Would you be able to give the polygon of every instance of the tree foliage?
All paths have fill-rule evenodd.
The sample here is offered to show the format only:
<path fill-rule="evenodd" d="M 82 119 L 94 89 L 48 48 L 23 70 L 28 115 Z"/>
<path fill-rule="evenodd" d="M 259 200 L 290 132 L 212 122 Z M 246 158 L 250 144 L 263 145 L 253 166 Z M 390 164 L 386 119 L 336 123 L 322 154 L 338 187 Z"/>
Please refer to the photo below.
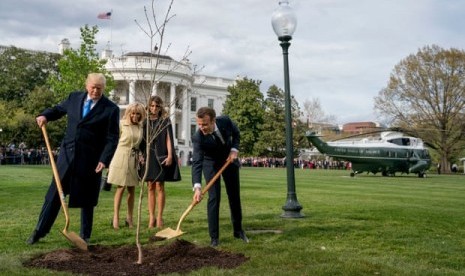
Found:
<path fill-rule="evenodd" d="M 454 48 L 448 50 L 442 49 L 437 45 L 423 47 L 414 55 L 410 55 L 395 66 L 388 83 L 387 87 L 381 90 L 375 100 L 375 108 L 379 113 L 388 118 L 392 125 L 410 130 L 414 134 L 421 138 L 433 148 L 437 150 L 441 158 L 441 167 L 447 171 L 450 167 L 450 162 L 456 161 L 464 146 L 465 130 L 465 52 Z"/>
<path fill-rule="evenodd" d="M 14 47 L 10 47 L 0 54 L 0 78 L 0 100 L 6 101 L 19 107 L 23 106 L 24 100 L 28 95 L 36 86 L 40 86 L 45 84 L 49 75 L 57 72 L 56 63 L 60 55 L 56 54 L 43 52 L 34 52 Z"/>
<path fill-rule="evenodd" d="M 286 156 L 286 137 L 285 114 L 285 96 L 283 91 L 273 84 L 267 91 L 267 97 L 265 100 L 265 113 L 263 127 L 258 141 L 255 147 L 256 149 L 257 155 L 262 156 L 282 158 Z M 293 134 L 294 156 L 296 158 L 300 145 L 304 145 L 302 140 L 303 132 L 303 127 L 301 131 L 297 132 L 295 126 L 300 125 L 296 122 L 299 121 L 300 111 L 296 101 L 292 96 L 291 101 L 291 109 L 293 125 Z"/>
<path fill-rule="evenodd" d="M 228 115 L 237 123 L 238 127 L 241 131 L 241 155 L 247 156 L 254 155 L 254 144 L 258 141 L 264 119 L 264 98 L 259 88 L 261 81 L 257 81 L 245 78 L 242 80 L 238 80 L 235 85 L 228 87 L 229 94 L 223 106 L 223 113 Z"/>
<path fill-rule="evenodd" d="M 98 27 L 96 26 L 90 27 L 86 25 L 80 28 L 81 36 L 81 44 L 78 50 L 70 49 L 66 49 L 63 54 L 62 58 L 58 62 L 58 73 L 51 75 L 48 82 L 52 90 L 56 96 L 56 103 L 60 102 L 66 98 L 70 92 L 85 88 L 85 81 L 88 73 L 95 72 L 103 73 L 106 77 L 107 81 L 106 88 L 106 96 L 114 86 L 114 80 L 110 73 L 106 70 L 105 65 L 107 61 L 99 59 L 96 49 L 97 42 L 95 36 L 98 32 Z"/>
<path fill-rule="evenodd" d="M 14 47 L 9 47 L 0 54 L 0 69 L 3 73 L 0 76 L 0 127 L 2 128 L 0 140 L 0 145 L 7 145 L 11 143 L 27 142 L 25 143 L 32 146 L 37 144 L 37 136 L 32 135 L 38 128 L 33 126 L 35 122 L 34 118 L 38 111 L 31 108 L 31 102 L 27 99 L 33 94 L 36 87 L 45 85 L 49 75 L 55 73 L 57 69 L 56 63 L 59 57 L 58 54 L 42 52 L 36 52 Z"/>

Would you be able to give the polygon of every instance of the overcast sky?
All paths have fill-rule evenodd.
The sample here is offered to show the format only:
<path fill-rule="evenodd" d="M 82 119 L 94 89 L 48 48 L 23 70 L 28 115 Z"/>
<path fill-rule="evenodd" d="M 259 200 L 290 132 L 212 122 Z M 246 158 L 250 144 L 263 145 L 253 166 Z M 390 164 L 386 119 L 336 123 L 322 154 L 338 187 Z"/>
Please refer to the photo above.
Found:
<path fill-rule="evenodd" d="M 335 115 L 339 124 L 355 121 L 378 121 L 373 109 L 373 99 L 387 83 L 394 66 L 409 55 L 414 54 L 422 47 L 435 44 L 446 49 L 452 48 L 465 49 L 465 1 L 461 0 L 289 0 L 298 20 L 289 51 L 290 83 L 291 94 L 295 96 L 301 105 L 306 100 L 318 98 L 326 114 Z M 201 73 L 221 77 L 234 78 L 238 75 L 262 81 L 261 90 L 264 94 L 273 83 L 284 90 L 282 50 L 271 26 L 271 15 L 278 6 L 278 0 L 175 0 L 171 12 L 174 16 L 167 26 L 164 44 L 171 43 L 171 47 L 166 54 L 175 59 L 182 58 L 187 48 L 191 49 L 190 62 L 204 68 Z M 0 45 L 12 45 L 23 48 L 56 52 L 61 39 L 68 38 L 75 49 L 80 45 L 80 27 L 98 25 L 100 31 L 97 36 L 99 52 L 110 40 L 115 55 L 132 51 L 150 51 L 149 38 L 138 28 L 135 19 L 145 26 L 144 5 L 150 10 L 151 0 L 77 0 L 73 1 L 51 0 L 1 0 L 0 5 Z M 157 13 L 161 18 L 165 14 L 167 0 L 155 0 Z M 97 19 L 98 13 L 112 11 L 112 20 Z"/>

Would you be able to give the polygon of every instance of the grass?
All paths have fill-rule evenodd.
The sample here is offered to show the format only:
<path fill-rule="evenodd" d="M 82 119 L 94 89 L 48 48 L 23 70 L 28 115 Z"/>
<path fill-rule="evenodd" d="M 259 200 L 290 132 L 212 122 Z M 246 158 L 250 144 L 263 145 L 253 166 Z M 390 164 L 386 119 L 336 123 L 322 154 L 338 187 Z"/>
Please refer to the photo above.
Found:
<path fill-rule="evenodd" d="M 295 169 L 297 199 L 303 208 L 301 212 L 305 218 L 295 219 L 284 219 L 280 217 L 287 193 L 286 169 L 252 168 L 242 168 L 241 173 L 241 187 L 244 220 L 243 224 L 251 242 L 245 244 L 233 238 L 226 195 L 223 195 L 220 218 L 220 250 L 241 253 L 251 258 L 248 262 L 234 270 L 220 270 L 216 268 L 204 268 L 189 275 L 465 275 L 465 184 L 463 175 L 431 175 L 423 179 L 410 175 L 391 177 L 361 175 L 351 178 L 348 171 L 306 170 Z M 27 246 L 25 242 L 35 225 L 45 193 L 51 179 L 51 169 L 46 166 L 0 166 L 0 271 L 0 275 L 70 275 L 46 270 L 33 270 L 22 267 L 22 262 L 38 254 L 71 246 L 60 233 L 64 224 L 64 217 L 60 214 L 50 234 L 34 246 Z M 134 233 L 124 228 L 117 232 L 109 228 L 112 211 L 113 192 L 102 191 L 99 204 L 96 210 L 92 242 L 103 245 L 134 244 Z M 175 228 L 180 216 L 192 200 L 189 167 L 182 169 L 183 182 L 166 184 L 167 202 L 165 213 L 165 226 Z M 181 229 L 186 232 L 181 238 L 201 246 L 207 246 L 209 242 L 206 218 L 206 201 L 202 201 L 183 221 Z M 145 244 L 153 233 L 146 229 L 147 222 L 146 196 L 143 203 L 141 241 Z M 79 209 L 71 209 L 71 231 L 79 233 Z M 126 208 L 123 203 L 123 216 Z"/>

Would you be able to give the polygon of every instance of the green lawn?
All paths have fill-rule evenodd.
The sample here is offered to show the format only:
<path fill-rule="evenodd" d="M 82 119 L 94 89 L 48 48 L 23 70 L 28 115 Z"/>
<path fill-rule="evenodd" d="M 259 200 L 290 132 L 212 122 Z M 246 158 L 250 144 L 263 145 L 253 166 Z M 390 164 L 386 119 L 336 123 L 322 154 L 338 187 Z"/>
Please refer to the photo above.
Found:
<path fill-rule="evenodd" d="M 251 260 L 234 270 L 219 270 L 215 268 L 204 268 L 189 275 L 465 275 L 465 177 L 461 175 L 430 175 L 426 178 L 418 178 L 413 175 L 386 177 L 362 174 L 352 179 L 347 171 L 307 170 L 295 169 L 297 199 L 302 206 L 303 219 L 284 219 L 280 217 L 286 200 L 287 189 L 285 169 L 254 168 L 243 168 L 241 174 L 244 227 L 251 241 L 247 245 L 233 238 L 226 195 L 222 199 L 220 250 L 246 254 Z M 61 214 L 48 236 L 33 246 L 28 246 L 25 242 L 35 225 L 45 193 L 52 176 L 50 166 L 0 166 L 0 275 L 69 275 L 52 271 L 27 269 L 22 267 L 22 261 L 40 253 L 73 246 L 60 233 L 64 225 L 64 218 Z M 113 192 L 103 192 L 96 210 L 93 235 L 91 242 L 103 245 L 117 245 L 134 243 L 134 233 L 128 229 L 114 231 L 110 228 Z M 183 182 L 167 183 L 167 201 L 165 213 L 165 226 L 175 228 L 180 216 L 193 200 L 188 167 L 182 169 Z M 181 238 L 201 246 L 207 246 L 209 242 L 206 219 L 206 201 L 202 201 L 183 221 L 181 229 L 186 232 Z M 143 204 L 143 229 L 141 241 L 145 244 L 153 233 L 145 229 L 148 222 L 145 196 Z M 71 230 L 79 234 L 79 211 L 71 208 Z M 122 218 L 126 211 L 123 203 Z"/>

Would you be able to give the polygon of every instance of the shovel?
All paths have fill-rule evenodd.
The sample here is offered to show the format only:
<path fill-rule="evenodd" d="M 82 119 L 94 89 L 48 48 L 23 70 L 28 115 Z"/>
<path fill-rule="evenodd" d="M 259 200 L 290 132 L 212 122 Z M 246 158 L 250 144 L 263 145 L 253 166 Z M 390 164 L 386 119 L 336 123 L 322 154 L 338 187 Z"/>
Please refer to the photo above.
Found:
<path fill-rule="evenodd" d="M 73 232 L 68 232 L 69 222 L 69 218 L 68 209 L 62 187 L 61 182 L 56 165 L 52 152 L 45 125 L 41 127 L 45 141 L 49 157 L 53 172 L 55 181 L 59 195 L 63 211 L 66 219 L 65 226 L 62 233 L 68 240 L 76 245 L 79 249 L 87 251 L 87 244 L 80 236 Z"/>
<path fill-rule="evenodd" d="M 182 222 L 184 219 L 193 208 L 193 207 L 197 205 L 200 201 L 198 203 L 194 198 L 192 202 L 190 205 L 182 215 L 177 225 L 176 231 L 170 228 L 169 227 L 158 232 L 154 235 L 157 237 L 165 239 L 169 239 L 177 237 L 185 233 L 181 231 L 180 226 Z M 232 159 L 228 158 L 225 163 L 209 182 L 201 192 L 202 196 L 214 185 L 216 181 L 222 173 L 232 161 Z"/>

